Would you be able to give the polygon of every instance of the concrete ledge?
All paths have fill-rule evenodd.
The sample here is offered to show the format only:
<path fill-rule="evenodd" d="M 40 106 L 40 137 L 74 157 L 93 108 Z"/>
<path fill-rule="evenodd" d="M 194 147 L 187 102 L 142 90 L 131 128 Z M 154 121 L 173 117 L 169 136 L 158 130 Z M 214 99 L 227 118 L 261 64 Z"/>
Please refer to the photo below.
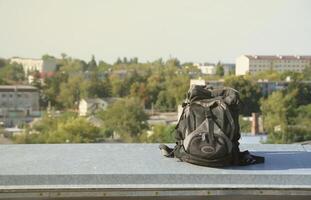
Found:
<path fill-rule="evenodd" d="M 114 199 L 128 197 L 147 199 L 154 197 L 169 199 L 200 199 L 208 196 L 214 199 L 237 199 L 250 197 L 254 199 L 267 199 L 278 196 L 287 199 L 304 199 L 311 195 L 311 145 L 241 145 L 241 149 L 247 149 L 256 154 L 265 156 L 267 163 L 242 167 L 228 167 L 222 169 L 203 167 L 180 162 L 176 159 L 170 159 L 161 156 L 157 144 L 41 144 L 39 145 L 0 145 L 0 199 L 30 199 L 61 198 L 72 199 L 81 198 L 92 199 L 110 198 Z"/>

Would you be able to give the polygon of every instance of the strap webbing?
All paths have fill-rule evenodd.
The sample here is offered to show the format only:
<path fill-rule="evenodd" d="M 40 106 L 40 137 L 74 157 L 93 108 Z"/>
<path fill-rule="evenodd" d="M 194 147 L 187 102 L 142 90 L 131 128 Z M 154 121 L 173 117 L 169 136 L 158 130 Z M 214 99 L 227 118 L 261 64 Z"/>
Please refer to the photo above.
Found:
<path fill-rule="evenodd" d="M 209 132 L 207 135 L 208 135 L 209 142 L 210 144 L 214 144 L 215 143 L 214 130 L 214 123 L 212 119 L 213 118 L 207 118 L 208 122 L 208 126 Z"/>

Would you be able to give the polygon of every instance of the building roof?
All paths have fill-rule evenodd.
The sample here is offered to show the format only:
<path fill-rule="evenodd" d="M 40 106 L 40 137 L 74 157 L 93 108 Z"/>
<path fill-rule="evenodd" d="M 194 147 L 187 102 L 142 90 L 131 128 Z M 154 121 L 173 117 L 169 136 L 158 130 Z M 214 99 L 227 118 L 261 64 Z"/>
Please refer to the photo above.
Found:
<path fill-rule="evenodd" d="M 25 60 L 30 61 L 36 61 L 51 60 L 55 60 L 58 58 L 47 57 L 49 58 L 43 58 L 45 59 L 41 58 L 27 58 L 17 57 L 14 57 L 10 58 L 11 61 L 14 60 L 12 61 L 16 60 L 20 60 L 27 61 Z"/>
<path fill-rule="evenodd" d="M 6 92 L 21 91 L 37 91 L 38 89 L 36 87 L 28 85 L 0 85 L 0 92 Z"/>
<path fill-rule="evenodd" d="M 38 60 L 39 61 L 43 59 L 39 58 L 27 58 L 17 57 L 14 57 L 10 58 L 10 60 L 14 60 L 18 59 L 23 60 Z"/>
<path fill-rule="evenodd" d="M 100 103 L 108 102 L 107 103 L 109 104 L 114 102 L 120 99 L 121 98 L 111 97 L 107 97 L 105 98 L 92 98 L 82 99 L 85 101 L 89 104 Z"/>
<path fill-rule="evenodd" d="M 103 100 L 99 98 L 90 98 L 86 99 L 81 99 L 83 100 L 89 104 L 99 103 L 103 103 Z"/>
<path fill-rule="evenodd" d="M 262 144 L 244 144 L 240 145 L 242 151 L 249 150 L 253 154 L 266 157 L 265 163 L 247 166 L 239 166 L 220 168 L 203 167 L 183 162 L 173 158 L 167 158 L 161 155 L 157 144 L 54 144 L 0 145 L 0 160 L 3 161 L 0 166 L 0 192 L 2 198 L 8 197 L 12 198 L 16 195 L 23 199 L 27 193 L 27 197 L 39 197 L 38 192 L 42 192 L 42 199 L 51 194 L 58 196 L 67 194 L 70 198 L 69 194 L 79 197 L 94 194 L 94 198 L 100 196 L 120 195 L 120 199 L 132 195 L 143 197 L 143 195 L 155 198 L 173 196 L 176 200 L 176 196 L 184 196 L 184 199 L 201 199 L 211 197 L 227 199 L 252 199 L 244 197 L 248 194 L 257 195 L 257 199 L 265 199 L 265 195 L 269 194 L 276 197 L 282 194 L 291 196 L 283 199 L 308 199 L 306 196 L 311 194 L 311 145 L 300 145 L 296 144 L 286 145 Z M 188 198 L 195 190 L 198 198 Z M 294 193 L 300 194 L 300 198 L 293 198 Z M 235 198 L 239 193 L 243 197 Z M 174 147 L 174 143 L 168 146 Z M 60 194 L 51 193 L 55 191 Z"/>
<path fill-rule="evenodd" d="M 275 59 L 282 60 L 311 60 L 311 55 L 243 55 L 250 59 L 257 60 L 277 60 Z"/>

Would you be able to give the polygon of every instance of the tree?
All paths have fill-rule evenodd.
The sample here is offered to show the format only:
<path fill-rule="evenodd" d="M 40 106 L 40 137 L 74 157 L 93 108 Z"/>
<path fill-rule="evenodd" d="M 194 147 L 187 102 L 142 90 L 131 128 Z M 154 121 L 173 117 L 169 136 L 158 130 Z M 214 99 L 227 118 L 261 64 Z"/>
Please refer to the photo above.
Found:
<path fill-rule="evenodd" d="M 96 127 L 91 124 L 84 118 L 74 118 L 63 122 L 59 122 L 58 127 L 55 131 L 51 131 L 48 138 L 47 143 L 87 143 L 96 142 L 96 141 L 100 136 L 100 132 L 99 128 Z"/>
<path fill-rule="evenodd" d="M 72 74 L 80 74 L 84 71 L 88 69 L 88 66 L 84 61 L 75 59 L 69 60 L 66 59 L 61 62 L 59 66 L 59 70 L 60 72 L 64 72 Z"/>
<path fill-rule="evenodd" d="M 111 70 L 112 66 L 112 65 L 109 64 L 104 61 L 100 60 L 102 61 L 99 61 L 98 67 L 98 71 L 101 72 L 109 72 Z"/>
<path fill-rule="evenodd" d="M 24 133 L 13 138 L 16 143 L 88 143 L 95 142 L 101 137 L 99 128 L 95 127 L 91 124 L 84 118 L 77 117 L 77 116 L 71 113 L 65 113 L 58 117 L 53 117 L 45 116 L 39 121 L 35 123 L 32 128 L 28 127 Z"/>
<path fill-rule="evenodd" d="M 290 143 L 289 134 L 291 134 L 288 128 L 289 126 L 294 124 L 293 117 L 295 117 L 296 101 L 294 93 L 286 93 L 283 91 L 278 91 L 271 94 L 268 98 L 261 101 L 261 109 L 263 117 L 265 130 L 269 132 L 269 141 L 275 143 Z"/>
<path fill-rule="evenodd" d="M 275 143 L 286 143 L 297 142 L 311 139 L 311 128 L 310 124 L 311 118 L 311 87 L 307 84 L 295 80 L 290 83 L 287 89 L 280 91 L 275 92 L 266 99 L 261 101 L 261 110 L 263 114 L 264 124 L 265 128 L 269 133 L 269 141 Z"/>
<path fill-rule="evenodd" d="M 123 64 L 128 64 L 128 62 L 127 57 L 124 57 L 123 60 Z"/>
<path fill-rule="evenodd" d="M 299 82 L 301 81 L 295 81 L 295 80 L 291 82 L 290 83 L 285 91 L 287 93 L 291 93 L 295 96 L 296 100 L 297 106 L 306 105 L 311 103 L 311 85 L 307 83 Z"/>
<path fill-rule="evenodd" d="M 175 76 L 173 77 L 167 77 L 162 89 L 159 91 L 155 105 L 155 108 L 161 111 L 175 111 L 177 110 L 177 106 L 182 103 L 186 96 L 186 94 L 189 88 L 189 79 L 188 77 L 180 76 Z"/>
<path fill-rule="evenodd" d="M 16 63 L 12 63 L 10 64 L 6 64 L 4 67 L 0 68 L 0 79 L 2 79 L 9 83 L 14 84 L 22 82 L 25 80 L 25 73 L 23 69 L 22 65 Z"/>
<path fill-rule="evenodd" d="M 33 78 L 33 80 L 31 84 L 32 85 L 40 90 L 41 90 L 42 86 L 41 81 L 40 72 L 36 70 L 37 71 L 33 71 L 31 74 Z"/>
<path fill-rule="evenodd" d="M 241 114 L 248 116 L 250 116 L 252 112 L 259 112 L 259 101 L 261 97 L 262 97 L 260 88 L 256 83 L 256 82 L 245 78 L 242 76 L 230 76 L 225 79 L 224 85 L 227 86 L 231 87 L 239 91 L 239 95 L 242 102 L 242 105 Z"/>
<path fill-rule="evenodd" d="M 89 62 L 87 66 L 87 70 L 92 71 L 97 69 L 97 64 L 95 58 L 95 57 L 93 54 L 90 62 Z"/>
<path fill-rule="evenodd" d="M 67 54 L 65 53 L 61 53 L 61 57 L 63 60 L 67 58 Z"/>
<path fill-rule="evenodd" d="M 305 80 L 311 80 L 311 64 L 303 70 L 303 73 L 302 73 Z"/>
<path fill-rule="evenodd" d="M 224 67 L 223 66 L 219 61 L 216 66 L 216 75 L 220 76 L 224 76 Z"/>
<path fill-rule="evenodd" d="M 7 60 L 0 58 L 0 68 L 4 67 L 7 63 Z"/>
<path fill-rule="evenodd" d="M 145 105 L 147 108 L 151 108 L 154 104 L 156 104 L 158 97 L 160 91 L 163 90 L 163 85 L 164 77 L 160 76 L 159 74 L 153 73 L 152 75 L 148 77 L 147 81 L 146 90 L 147 90 L 148 98 L 146 102 L 145 101 Z"/>
<path fill-rule="evenodd" d="M 48 54 L 44 54 L 42 57 L 43 60 L 54 59 L 55 59 L 55 57 Z"/>
<path fill-rule="evenodd" d="M 121 136 L 124 140 L 131 141 L 136 137 L 140 135 L 144 129 L 148 128 L 147 121 L 148 118 L 142 107 L 137 99 L 131 98 L 127 98 L 119 100 L 113 104 L 105 111 L 98 114 L 104 122 L 104 129 L 112 130 Z"/>
<path fill-rule="evenodd" d="M 145 106 L 149 99 L 148 92 L 146 88 L 146 87 L 145 83 L 141 83 L 135 82 L 131 85 L 130 92 L 130 96 L 135 98 L 135 97 L 139 99 L 141 103 L 141 104 L 145 109 Z"/>
<path fill-rule="evenodd" d="M 122 61 L 120 57 L 118 57 L 116 62 L 113 64 L 116 65 L 122 64 Z"/>
<path fill-rule="evenodd" d="M 41 102 L 41 106 L 48 106 L 49 101 L 50 102 L 52 106 L 56 106 L 57 108 L 61 108 L 63 104 L 63 102 L 61 101 L 59 101 L 58 96 L 60 92 L 60 86 L 62 83 L 66 83 L 68 80 L 68 74 L 63 72 L 58 72 L 60 73 L 56 73 L 53 77 L 49 77 L 45 79 L 44 83 L 45 83 L 42 87 Z"/>
<path fill-rule="evenodd" d="M 127 88 L 129 85 L 126 86 L 124 79 L 121 79 L 117 74 L 113 74 L 109 76 L 109 80 L 111 84 L 111 95 L 115 97 L 123 97 L 129 94 L 127 93 L 129 92 Z"/>
<path fill-rule="evenodd" d="M 176 58 L 171 58 L 166 61 L 166 65 L 171 66 L 179 67 L 180 65 L 180 61 Z"/>
<path fill-rule="evenodd" d="M 152 127 L 152 129 L 142 134 L 139 138 L 140 142 L 157 143 L 174 143 L 175 141 L 174 135 L 175 127 L 174 125 L 156 125 Z"/>
<path fill-rule="evenodd" d="M 138 58 L 136 57 L 132 58 L 130 60 L 131 65 L 132 64 L 138 64 Z"/>
<path fill-rule="evenodd" d="M 90 79 L 84 81 L 84 88 L 81 90 L 83 90 L 86 97 L 92 98 L 97 97 L 101 98 L 103 97 L 107 97 L 111 96 L 111 86 L 110 82 L 108 78 L 106 78 L 103 80 L 100 79 L 98 70 L 94 70 L 90 72 L 91 74 Z"/>
<path fill-rule="evenodd" d="M 57 98 L 58 103 L 59 102 L 62 102 L 62 105 L 66 108 L 77 108 L 78 104 L 80 100 L 81 96 L 87 96 L 86 91 L 81 89 L 83 88 L 83 84 L 85 84 L 84 80 L 82 76 L 75 76 L 73 77 L 69 77 L 68 82 L 64 82 L 60 84 L 60 92 Z"/>

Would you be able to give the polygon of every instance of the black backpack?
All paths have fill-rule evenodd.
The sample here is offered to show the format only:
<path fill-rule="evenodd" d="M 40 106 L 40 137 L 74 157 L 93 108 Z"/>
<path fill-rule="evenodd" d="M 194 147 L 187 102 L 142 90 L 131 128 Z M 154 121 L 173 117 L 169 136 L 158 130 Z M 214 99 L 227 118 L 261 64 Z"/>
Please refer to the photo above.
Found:
<path fill-rule="evenodd" d="M 168 157 L 176 157 L 183 161 L 199 165 L 214 167 L 221 167 L 231 165 L 245 165 L 265 162 L 263 157 L 251 155 L 248 151 L 240 152 L 239 148 L 240 130 L 238 119 L 240 102 L 238 91 L 227 87 L 215 89 L 206 86 L 194 85 L 189 89 L 186 101 L 183 104 L 183 111 L 176 126 L 175 132 L 176 146 L 172 149 L 162 144 L 159 146 L 163 154 Z"/>

